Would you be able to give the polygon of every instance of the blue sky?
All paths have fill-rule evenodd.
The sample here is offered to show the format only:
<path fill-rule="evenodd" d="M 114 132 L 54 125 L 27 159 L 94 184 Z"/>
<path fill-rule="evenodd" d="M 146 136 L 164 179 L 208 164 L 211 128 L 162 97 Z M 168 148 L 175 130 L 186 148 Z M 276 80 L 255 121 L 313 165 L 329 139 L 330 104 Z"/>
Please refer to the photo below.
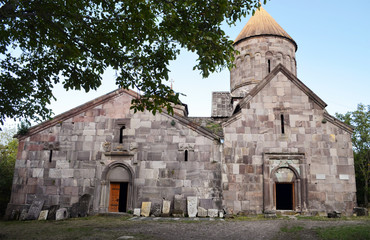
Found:
<path fill-rule="evenodd" d="M 339 0 L 270 0 L 263 7 L 285 30 L 298 44 L 298 49 L 296 53 L 298 78 L 328 104 L 327 111 L 331 114 L 338 112 L 343 113 L 356 109 L 358 103 L 370 104 L 370 16 L 368 12 L 370 8 L 370 1 L 364 0 L 351 2 Z M 192 71 L 197 55 L 183 51 L 177 60 L 171 63 L 171 68 L 170 78 L 174 80 L 174 90 L 185 94 L 187 96 L 180 99 L 188 105 L 190 116 L 211 116 L 211 96 L 213 91 L 229 91 L 229 70 L 225 69 L 221 73 L 213 74 L 208 79 L 203 79 L 198 71 Z M 56 115 L 116 89 L 113 72 L 109 72 L 104 75 L 103 84 L 98 90 L 87 93 L 80 91 L 65 91 L 60 85 L 56 86 L 54 91 L 57 101 L 50 104 Z M 224 26 L 225 31 L 233 41 L 251 17 L 248 16 L 235 26 Z"/>

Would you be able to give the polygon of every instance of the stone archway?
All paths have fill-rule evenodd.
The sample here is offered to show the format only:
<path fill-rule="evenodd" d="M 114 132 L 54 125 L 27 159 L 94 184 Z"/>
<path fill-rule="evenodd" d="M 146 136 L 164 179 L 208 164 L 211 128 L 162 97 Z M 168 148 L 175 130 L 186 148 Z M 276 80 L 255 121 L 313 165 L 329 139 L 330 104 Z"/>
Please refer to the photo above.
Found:
<path fill-rule="evenodd" d="M 295 193 L 299 192 L 298 188 L 299 184 L 297 180 L 299 177 L 297 171 L 295 171 L 290 167 L 278 167 L 272 171 L 272 176 L 274 183 L 274 206 L 276 210 L 295 210 L 298 197 Z"/>
<path fill-rule="evenodd" d="M 100 212 L 125 212 L 133 209 L 134 203 L 134 173 L 132 169 L 128 164 L 120 162 L 113 162 L 106 167 L 102 174 L 101 188 L 102 186 L 100 201 Z"/>
<path fill-rule="evenodd" d="M 307 186 L 306 167 L 304 154 L 277 153 L 265 153 L 264 156 L 263 185 L 263 207 L 264 211 L 279 210 L 292 210 L 298 212 L 306 211 L 307 203 Z"/>

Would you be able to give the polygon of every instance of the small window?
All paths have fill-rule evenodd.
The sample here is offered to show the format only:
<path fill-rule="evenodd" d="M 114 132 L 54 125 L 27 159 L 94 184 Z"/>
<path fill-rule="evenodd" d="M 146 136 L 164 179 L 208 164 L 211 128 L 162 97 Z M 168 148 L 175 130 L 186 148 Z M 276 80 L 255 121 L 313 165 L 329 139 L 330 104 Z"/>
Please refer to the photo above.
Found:
<path fill-rule="evenodd" d="M 52 158 L 53 150 L 50 150 L 49 158 L 49 162 L 52 162 Z"/>
<path fill-rule="evenodd" d="M 119 143 L 123 143 L 123 132 L 125 128 L 125 126 L 122 126 L 120 129 Z"/>
<path fill-rule="evenodd" d="M 282 114 L 280 115 L 281 119 L 281 133 L 284 134 L 285 134 L 284 123 L 284 115 Z"/>
<path fill-rule="evenodd" d="M 272 72 L 271 71 L 271 61 L 272 60 L 268 59 L 268 73 Z"/>
<path fill-rule="evenodd" d="M 185 150 L 185 154 L 184 152 L 185 156 L 185 160 L 187 163 L 188 159 L 188 150 Z"/>

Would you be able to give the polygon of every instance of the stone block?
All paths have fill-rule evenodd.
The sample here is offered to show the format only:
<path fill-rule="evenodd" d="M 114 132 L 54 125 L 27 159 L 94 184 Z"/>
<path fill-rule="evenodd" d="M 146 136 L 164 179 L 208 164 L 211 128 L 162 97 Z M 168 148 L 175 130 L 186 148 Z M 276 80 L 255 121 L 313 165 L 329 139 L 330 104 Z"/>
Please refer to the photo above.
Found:
<path fill-rule="evenodd" d="M 151 202 L 142 202 L 141 212 L 141 216 L 148 217 L 150 216 L 151 206 Z"/>
<path fill-rule="evenodd" d="M 333 212 L 328 212 L 327 215 L 328 218 L 341 218 L 341 213 L 336 211 L 331 211 Z"/>
<path fill-rule="evenodd" d="M 187 213 L 186 208 L 187 210 L 187 202 L 183 195 L 175 195 L 174 200 L 174 205 L 173 216 L 176 217 L 185 217 L 183 216 Z"/>
<path fill-rule="evenodd" d="M 367 208 L 359 207 L 355 207 L 353 210 L 354 214 L 357 216 L 369 216 L 369 214 Z"/>
<path fill-rule="evenodd" d="M 224 218 L 224 212 L 223 211 L 219 211 L 219 216 L 220 218 Z"/>
<path fill-rule="evenodd" d="M 205 209 L 210 209 L 214 208 L 213 200 L 211 199 L 199 199 L 199 206 Z"/>
<path fill-rule="evenodd" d="M 79 198 L 78 202 L 73 204 L 70 210 L 70 217 L 74 218 L 79 217 L 84 217 L 88 216 L 89 211 L 91 203 L 92 196 L 89 194 L 84 194 Z"/>
<path fill-rule="evenodd" d="M 29 210 L 27 215 L 26 220 L 34 220 L 38 219 L 40 212 L 44 204 L 44 200 L 33 200 L 32 204 Z"/>
<path fill-rule="evenodd" d="M 165 217 L 169 216 L 170 214 L 171 201 L 165 200 L 163 200 L 162 209 L 162 216 Z"/>
<path fill-rule="evenodd" d="M 198 200 L 196 196 L 190 196 L 188 197 L 187 198 L 187 204 L 188 216 L 191 217 L 196 217 L 197 214 Z"/>
<path fill-rule="evenodd" d="M 208 209 L 208 216 L 212 218 L 217 217 L 218 217 L 218 211 L 219 213 L 218 209 Z"/>
<path fill-rule="evenodd" d="M 21 214 L 20 212 L 19 220 L 22 221 L 26 220 L 28 212 L 28 210 L 26 209 L 22 209 Z"/>
<path fill-rule="evenodd" d="M 208 212 L 205 208 L 201 207 L 198 207 L 198 212 L 197 216 L 200 217 L 207 217 L 208 213 Z"/>
<path fill-rule="evenodd" d="M 153 203 L 151 209 L 152 215 L 156 217 L 160 217 L 161 215 L 161 205 L 158 203 Z"/>
<path fill-rule="evenodd" d="M 42 211 L 41 211 L 39 215 L 38 220 L 47 220 L 48 212 L 48 210 L 44 210 Z"/>
<path fill-rule="evenodd" d="M 56 211 L 56 215 L 55 220 L 64 220 L 68 218 L 68 212 L 66 208 L 61 208 Z"/>
<path fill-rule="evenodd" d="M 58 205 L 53 205 L 49 207 L 49 211 L 48 213 L 47 220 L 56 220 L 56 213 L 60 206 Z"/>
<path fill-rule="evenodd" d="M 141 214 L 141 209 L 139 208 L 134 208 L 134 210 L 133 215 L 136 216 L 140 216 Z"/>

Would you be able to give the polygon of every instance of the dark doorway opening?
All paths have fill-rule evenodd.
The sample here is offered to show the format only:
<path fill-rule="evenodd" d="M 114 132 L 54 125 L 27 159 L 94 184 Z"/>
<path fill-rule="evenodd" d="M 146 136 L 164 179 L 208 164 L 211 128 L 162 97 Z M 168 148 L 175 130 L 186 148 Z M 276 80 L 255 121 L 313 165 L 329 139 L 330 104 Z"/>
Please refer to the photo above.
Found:
<path fill-rule="evenodd" d="M 279 210 L 293 210 L 293 183 L 276 183 L 276 209 Z"/>
<path fill-rule="evenodd" d="M 119 203 L 119 212 L 126 212 L 127 210 L 127 198 L 128 186 L 128 182 L 121 182 L 120 185 Z"/>

